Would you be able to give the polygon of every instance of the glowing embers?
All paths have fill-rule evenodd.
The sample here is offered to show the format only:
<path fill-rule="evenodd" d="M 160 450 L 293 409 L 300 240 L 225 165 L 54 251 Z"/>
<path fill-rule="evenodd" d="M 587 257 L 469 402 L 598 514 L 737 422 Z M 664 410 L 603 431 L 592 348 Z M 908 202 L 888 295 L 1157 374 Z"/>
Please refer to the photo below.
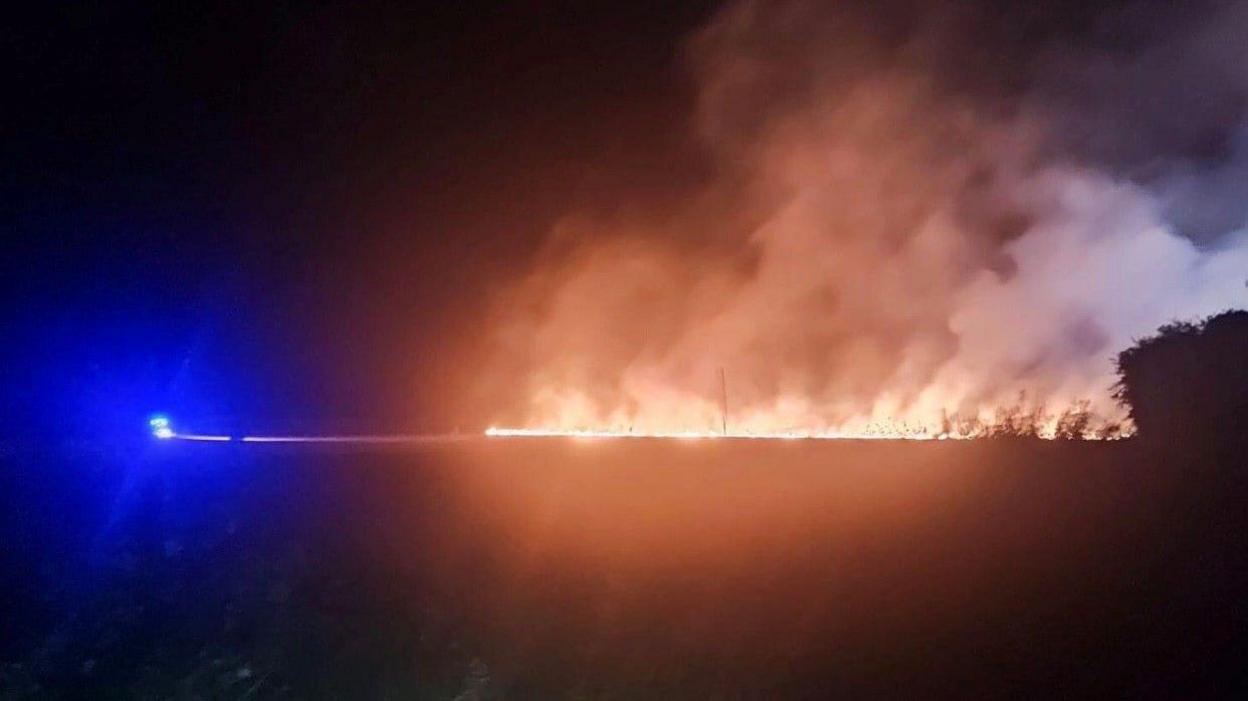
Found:
<path fill-rule="evenodd" d="M 1086 441 L 1119 440 L 1131 437 L 1134 433 L 1133 426 L 1118 427 L 1104 431 L 1087 430 L 1076 432 L 1058 430 L 1055 426 L 1015 427 L 1005 424 L 980 425 L 971 430 L 934 431 L 930 429 L 884 424 L 873 424 L 861 430 L 787 431 L 768 431 L 730 430 L 723 432 L 710 430 L 698 431 L 642 431 L 605 428 L 509 427 L 489 427 L 484 433 L 486 437 L 608 439 L 626 438 L 643 439 L 709 440 L 855 440 L 924 441 L 1008 438 L 1048 440 L 1081 440 Z"/>
<path fill-rule="evenodd" d="M 921 432 L 908 432 L 897 430 L 880 430 L 857 432 L 774 432 L 656 431 L 633 431 L 606 429 L 509 428 L 505 427 L 490 427 L 484 432 L 487 437 L 552 437 L 598 439 L 620 438 L 702 440 L 709 439 L 752 440 L 937 440 L 968 437 L 945 435 L 933 435 Z"/>
<path fill-rule="evenodd" d="M 1012 433 L 999 427 L 992 427 L 972 433 L 940 432 L 893 425 L 871 425 L 862 430 L 787 431 L 711 430 L 627 430 L 606 428 L 506 427 L 489 426 L 483 433 L 334 435 L 222 435 L 181 433 L 174 430 L 169 419 L 163 415 L 155 415 L 147 423 L 155 439 L 201 442 L 226 442 L 264 444 L 344 444 L 367 445 L 390 444 L 436 444 L 500 438 L 649 439 L 692 441 L 711 440 L 791 441 L 810 440 L 859 440 L 912 441 L 965 440 L 1010 437 L 1052 440 L 1115 440 L 1133 435 L 1126 431 L 1109 434 L 1086 432 L 1079 435 L 1068 435 L 1047 431 Z"/>

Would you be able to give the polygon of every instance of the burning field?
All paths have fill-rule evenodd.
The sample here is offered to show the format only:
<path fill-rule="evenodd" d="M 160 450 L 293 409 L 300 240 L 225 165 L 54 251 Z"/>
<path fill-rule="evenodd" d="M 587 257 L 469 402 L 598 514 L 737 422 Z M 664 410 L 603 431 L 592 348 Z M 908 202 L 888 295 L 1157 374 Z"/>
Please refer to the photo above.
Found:
<path fill-rule="evenodd" d="M 1248 135 L 1248 1 L 729 0 L 719 3 L 444 2 L 435 12 L 405 2 L 346 3 L 26 3 L 44 18 L 0 31 L 18 110 L 0 228 L 23 242 L 4 254 L 0 414 L 0 699 L 301 699 L 1248 698 L 1248 311 Z"/>
<path fill-rule="evenodd" d="M 799 435 L 803 436 L 976 437 L 1010 421 L 1046 437 L 1071 430 L 1090 438 L 1131 434 L 1127 411 L 1112 398 L 1115 355 L 1170 320 L 1200 318 L 1243 302 L 1248 243 L 1243 232 L 1243 132 L 1221 108 L 1243 98 L 1245 47 L 1231 28 L 1248 24 L 1243 5 L 1230 3 L 1145 24 L 1143 16 L 1107 8 L 1103 21 L 1118 43 L 1107 49 L 1094 28 L 1086 36 L 1051 35 L 1022 23 L 1012 35 L 993 31 L 1009 20 L 976 6 L 879 7 L 788 0 L 730 2 L 682 44 L 681 54 L 695 97 L 682 144 L 705 159 L 705 171 L 680 199 L 634 197 L 591 210 L 570 212 L 555 225 L 529 272 L 496 296 L 490 371 L 476 380 L 489 422 L 545 433 Z M 1219 133 L 1212 157 L 1196 152 Z"/>

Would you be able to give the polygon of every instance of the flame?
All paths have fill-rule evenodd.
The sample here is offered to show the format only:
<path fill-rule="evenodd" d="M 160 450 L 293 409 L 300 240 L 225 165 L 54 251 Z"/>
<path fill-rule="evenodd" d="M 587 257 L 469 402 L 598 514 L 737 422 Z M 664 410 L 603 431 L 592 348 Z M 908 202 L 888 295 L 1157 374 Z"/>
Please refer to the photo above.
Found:
<path fill-rule="evenodd" d="M 1061 412 L 1047 411 L 1044 401 L 1031 400 L 1022 392 L 1011 402 L 1004 401 L 965 412 L 950 411 L 948 403 L 929 393 L 924 401 L 906 403 L 888 395 L 878 398 L 868 412 L 855 413 L 852 404 L 822 404 L 790 394 L 775 401 L 746 403 L 734 410 L 726 389 L 722 387 L 719 401 L 655 383 L 647 386 L 638 405 L 603 406 L 579 390 L 545 388 L 536 392 L 531 412 L 514 425 L 492 425 L 484 435 L 494 437 L 634 438 L 696 440 L 709 439 L 762 440 L 966 440 L 1009 436 L 1048 439 L 1100 440 L 1125 438 L 1135 434 L 1132 423 L 1101 413 L 1101 408 L 1086 400 L 1069 400 Z"/>
<path fill-rule="evenodd" d="M 932 440 L 963 437 L 944 434 L 939 435 L 893 430 L 883 430 L 875 432 L 811 432 L 801 431 L 779 432 L 752 432 L 732 431 L 724 432 L 702 431 L 635 431 L 599 428 L 560 429 L 551 427 L 527 428 L 489 427 L 484 434 L 493 437 L 555 437 L 578 438 L 629 438 L 693 440 L 714 439 L 781 440 Z"/>
<path fill-rule="evenodd" d="M 949 85 L 937 71 L 944 48 L 964 57 L 964 42 L 939 33 L 895 55 L 891 39 L 878 45 L 860 17 L 799 0 L 772 12 L 765 3 L 735 2 L 696 34 L 690 47 L 697 98 L 684 144 L 705 159 L 706 173 L 661 197 L 570 209 L 557 219 L 523 275 L 500 289 L 492 311 L 491 362 L 473 372 L 485 420 L 495 424 L 489 435 L 603 438 L 880 439 L 930 440 L 1009 436 L 1099 439 L 1133 435 L 1126 409 L 1114 397 L 1114 355 L 1173 319 L 1201 317 L 1238 304 L 1248 263 L 1248 233 L 1238 227 L 1198 245 L 1169 219 L 1170 188 L 1125 177 L 1120 164 L 1100 169 L 1095 158 L 1063 152 L 1068 128 L 1031 96 L 1012 110 Z M 1098 117 L 1086 124 L 1088 143 L 1113 143 Z M 1187 183 L 1189 165 L 1174 164 Z"/>
<path fill-rule="evenodd" d="M 982 428 L 974 432 L 944 432 L 934 433 L 921 429 L 912 429 L 896 426 L 881 426 L 859 431 L 723 431 L 657 430 L 643 431 L 603 428 L 511 427 L 490 426 L 483 434 L 488 437 L 604 439 L 632 438 L 637 439 L 717 440 L 908 440 L 921 441 L 944 440 L 973 440 L 992 436 L 995 427 Z M 1073 438 L 1080 440 L 1117 440 L 1132 436 L 1129 428 L 1112 432 L 1085 430 Z M 1054 425 L 1037 428 L 1033 437 L 1052 441 L 1060 437 Z"/>

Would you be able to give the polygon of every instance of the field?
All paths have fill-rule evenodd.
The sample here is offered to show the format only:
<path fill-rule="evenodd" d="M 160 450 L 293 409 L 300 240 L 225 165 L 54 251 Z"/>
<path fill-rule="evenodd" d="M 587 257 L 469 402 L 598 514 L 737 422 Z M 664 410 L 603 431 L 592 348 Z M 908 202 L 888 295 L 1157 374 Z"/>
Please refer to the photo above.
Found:
<path fill-rule="evenodd" d="M 1221 696 L 1244 684 L 1246 556 L 1241 540 L 1243 488 L 1227 458 L 1186 455 L 1136 441 L 784 442 L 498 439 L 419 449 L 362 450 L 230 445 L 149 445 L 114 451 L 11 451 L 0 474 L 6 618 L 0 698 L 559 698 L 965 697 L 1087 694 L 1151 696 Z"/>

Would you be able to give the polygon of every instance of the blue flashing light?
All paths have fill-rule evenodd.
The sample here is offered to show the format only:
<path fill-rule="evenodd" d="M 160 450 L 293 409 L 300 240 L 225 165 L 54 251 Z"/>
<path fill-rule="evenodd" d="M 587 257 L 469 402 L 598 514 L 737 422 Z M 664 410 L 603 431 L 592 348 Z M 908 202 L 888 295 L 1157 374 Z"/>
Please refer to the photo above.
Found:
<path fill-rule="evenodd" d="M 170 439 L 174 437 L 175 433 L 171 427 L 169 418 L 162 414 L 152 415 L 148 422 L 152 435 L 159 439 Z"/>

